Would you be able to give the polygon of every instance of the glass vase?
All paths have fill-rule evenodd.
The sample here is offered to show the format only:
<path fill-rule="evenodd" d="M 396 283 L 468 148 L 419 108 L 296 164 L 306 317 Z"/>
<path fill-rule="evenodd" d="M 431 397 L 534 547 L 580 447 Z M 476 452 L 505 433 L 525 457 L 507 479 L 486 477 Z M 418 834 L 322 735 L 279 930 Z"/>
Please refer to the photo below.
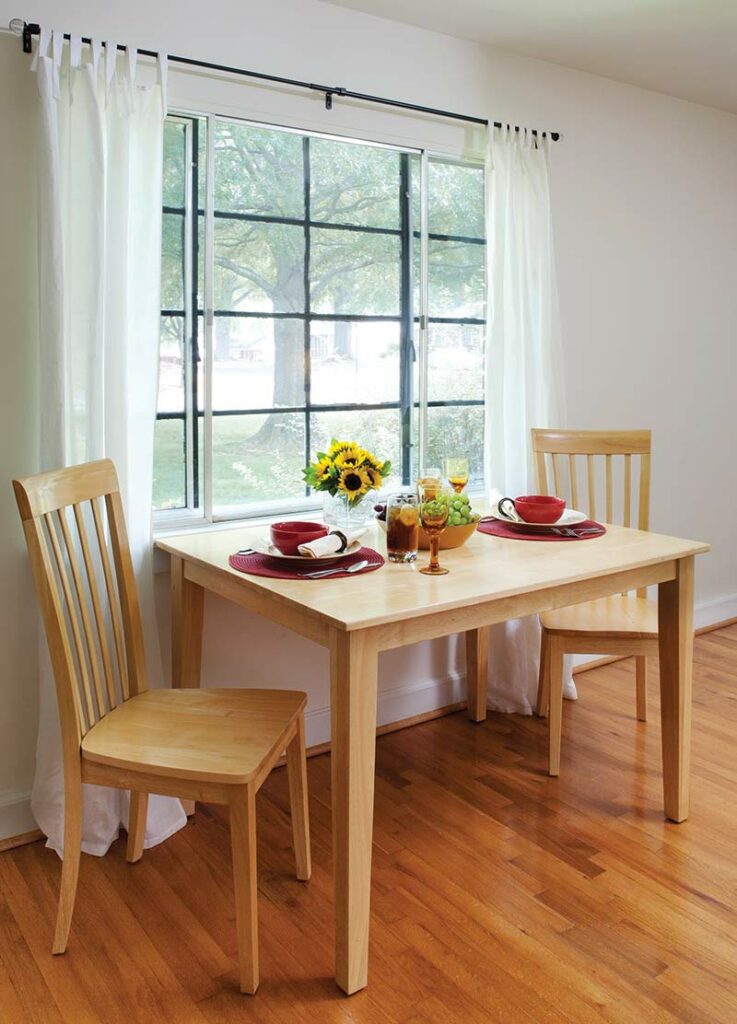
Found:
<path fill-rule="evenodd" d="M 323 497 L 323 519 L 327 525 L 339 528 L 358 529 L 369 525 L 375 517 L 373 506 L 374 502 L 375 492 L 370 490 L 359 502 L 350 503 L 347 497 L 342 494 L 332 495 L 325 493 Z"/>

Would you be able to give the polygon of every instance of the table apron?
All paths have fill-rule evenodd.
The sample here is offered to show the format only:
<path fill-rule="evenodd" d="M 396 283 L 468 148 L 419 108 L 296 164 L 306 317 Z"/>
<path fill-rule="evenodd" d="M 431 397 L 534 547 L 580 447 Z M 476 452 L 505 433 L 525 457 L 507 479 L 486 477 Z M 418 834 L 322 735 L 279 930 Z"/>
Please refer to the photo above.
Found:
<path fill-rule="evenodd" d="M 369 632 L 378 650 L 390 649 L 487 626 L 511 619 L 539 613 L 661 583 L 676 578 L 678 559 L 669 559 L 658 563 L 561 584 L 554 584 L 525 593 L 475 603 L 453 609 L 438 611 L 376 625 L 356 626 L 357 630 Z M 222 570 L 185 560 L 184 572 L 187 580 L 324 647 L 330 647 L 330 637 L 336 630 L 344 631 L 345 627 L 322 618 L 318 614 L 280 600 L 267 592 L 254 590 Z"/>
<path fill-rule="evenodd" d="M 198 563 L 187 560 L 184 569 L 186 579 L 217 595 L 294 632 L 324 647 L 328 647 L 330 642 L 330 625 L 316 615 L 309 611 L 279 600 L 266 591 L 256 591 L 245 585 L 238 579 L 217 568 L 209 568 Z"/>
<path fill-rule="evenodd" d="M 501 598 L 376 626 L 370 628 L 373 640 L 379 650 L 386 650 L 483 627 L 518 618 L 658 584 L 674 579 L 677 572 L 677 560 L 669 560 L 647 566 L 553 586 L 505 598 Z"/>

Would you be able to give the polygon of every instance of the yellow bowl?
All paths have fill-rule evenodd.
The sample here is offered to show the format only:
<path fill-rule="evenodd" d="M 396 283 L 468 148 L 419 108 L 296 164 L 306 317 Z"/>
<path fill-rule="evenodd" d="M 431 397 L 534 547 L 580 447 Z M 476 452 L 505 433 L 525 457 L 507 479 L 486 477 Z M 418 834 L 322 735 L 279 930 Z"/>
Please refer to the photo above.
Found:
<path fill-rule="evenodd" d="M 469 524 L 447 527 L 439 537 L 439 550 L 445 550 L 455 549 L 463 546 L 477 529 L 478 520 Z M 420 526 L 418 546 L 420 550 L 430 550 L 429 535 Z M 378 520 L 380 526 L 386 533 L 386 521 Z"/>

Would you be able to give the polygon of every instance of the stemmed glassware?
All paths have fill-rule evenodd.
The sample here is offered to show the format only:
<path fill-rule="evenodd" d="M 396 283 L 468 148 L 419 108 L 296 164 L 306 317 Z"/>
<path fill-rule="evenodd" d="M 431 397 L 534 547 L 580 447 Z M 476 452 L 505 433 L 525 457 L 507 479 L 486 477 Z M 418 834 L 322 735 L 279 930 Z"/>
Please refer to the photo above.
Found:
<path fill-rule="evenodd" d="M 439 537 L 447 526 L 450 508 L 449 494 L 439 478 L 423 477 L 417 484 L 419 501 L 420 521 L 423 528 L 428 535 L 430 543 L 430 563 L 419 570 L 422 574 L 433 575 L 446 575 L 450 570 L 441 566 L 438 559 Z"/>
<path fill-rule="evenodd" d="M 448 457 L 444 459 L 444 472 L 449 484 L 456 493 L 461 493 L 467 485 L 469 477 L 469 462 L 467 457 Z"/>

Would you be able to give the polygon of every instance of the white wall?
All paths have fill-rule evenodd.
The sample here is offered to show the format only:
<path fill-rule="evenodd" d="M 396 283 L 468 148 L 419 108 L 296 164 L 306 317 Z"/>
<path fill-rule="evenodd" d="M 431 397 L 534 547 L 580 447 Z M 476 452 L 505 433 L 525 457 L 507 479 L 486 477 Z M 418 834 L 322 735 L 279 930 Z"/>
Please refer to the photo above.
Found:
<path fill-rule="evenodd" d="M 733 286 L 737 230 L 737 117 L 553 65 L 514 56 L 308 0 L 271 0 L 270 4 L 213 0 L 205 10 L 194 0 L 182 0 L 175 8 L 133 0 L 113 8 L 86 0 L 37 0 L 33 17 L 52 26 L 179 53 L 562 131 L 565 140 L 554 147 L 554 203 L 569 422 L 580 427 L 649 426 L 654 432 L 653 528 L 709 541 L 715 550 L 698 563 L 697 594 L 702 622 L 737 614 L 737 550 L 727 534 L 737 502 L 736 427 L 731 405 L 737 384 L 737 290 Z M 26 62 L 9 39 L 0 40 L 0 79 L 16 96 L 1 112 L 0 166 L 7 179 L 0 193 L 0 308 L 4 312 L 2 401 L 3 477 L 33 468 L 33 365 L 32 278 L 28 272 L 30 207 L 27 128 L 22 114 L 31 104 Z M 205 681 L 306 686 L 310 692 L 310 734 L 313 742 L 327 735 L 326 654 L 214 599 L 207 607 Z M 456 126 L 365 109 L 338 100 L 331 114 L 324 112 L 320 98 L 244 85 L 219 85 L 192 75 L 171 74 L 172 101 L 196 105 L 197 98 L 246 115 L 466 152 L 478 149 L 479 137 Z M 20 536 L 6 482 L 0 489 L 1 535 L 12 573 L 0 581 L 12 614 L 2 620 L 3 666 L 0 681 L 0 791 L 28 787 L 32 773 L 34 712 L 29 633 L 32 616 L 27 578 L 20 565 Z M 456 699 L 463 690 L 454 642 L 382 655 L 380 717 L 397 718 Z M 0 23 L 18 13 L 8 0 L 0 0 Z M 159 578 L 162 616 L 167 614 L 166 577 Z"/>

